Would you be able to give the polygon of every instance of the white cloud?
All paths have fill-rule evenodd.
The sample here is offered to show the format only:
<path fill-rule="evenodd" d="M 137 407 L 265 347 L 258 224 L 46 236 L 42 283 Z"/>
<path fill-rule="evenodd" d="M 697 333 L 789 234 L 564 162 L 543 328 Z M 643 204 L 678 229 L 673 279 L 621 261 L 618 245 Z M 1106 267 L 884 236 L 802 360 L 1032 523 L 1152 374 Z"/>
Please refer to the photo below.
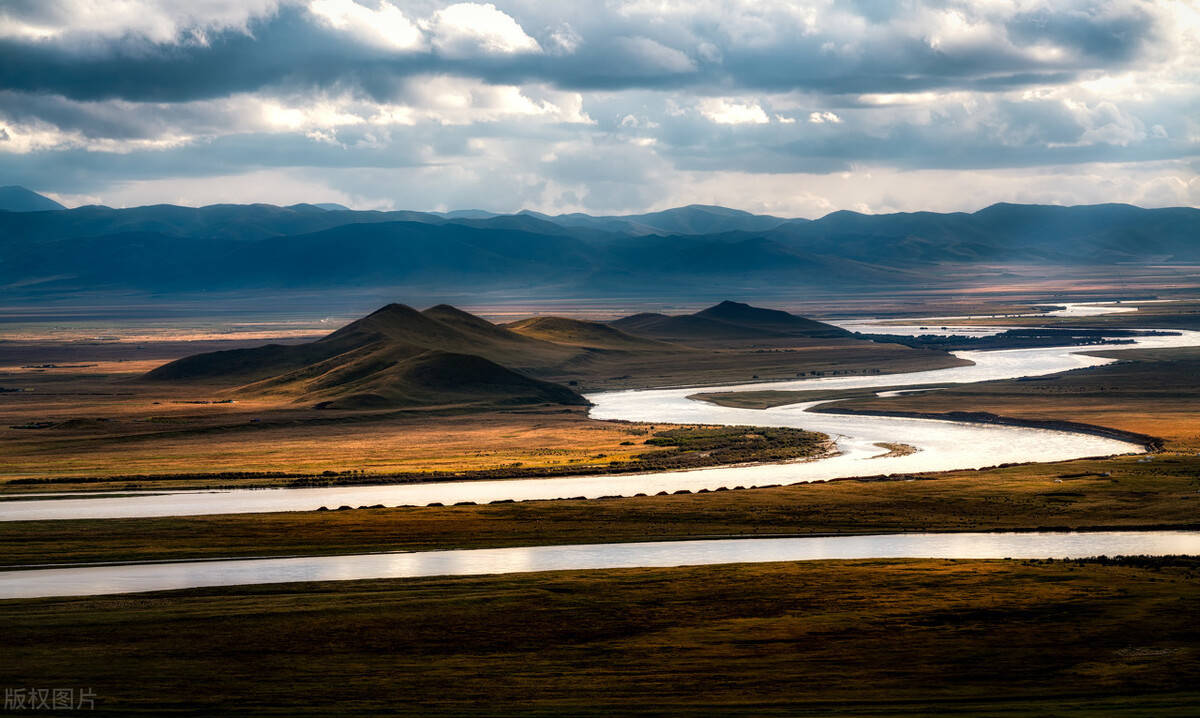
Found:
<path fill-rule="evenodd" d="M 201 206 L 213 204 L 259 202 L 283 205 L 302 203 L 332 202 L 364 210 L 389 210 L 395 208 L 394 198 L 380 195 L 378 191 L 364 193 L 350 192 L 334 187 L 324 178 L 309 173 L 292 170 L 263 170 L 217 177 L 138 180 L 117 183 L 96 194 L 80 195 L 57 195 L 63 203 L 72 206 L 82 204 L 103 204 L 118 208 L 160 203 L 168 203 L 186 206 Z"/>
<path fill-rule="evenodd" d="M 367 120 L 355 110 L 361 110 L 352 102 L 343 102 L 322 98 L 307 98 L 291 105 L 274 99 L 261 102 L 262 119 L 266 129 L 275 130 L 316 132 L 334 129 L 343 126 L 364 124 Z"/>
<path fill-rule="evenodd" d="M 275 14 L 279 6 L 279 0 L 114 0 L 106 2 L 91 0 L 42 0 L 38 4 L 21 8 L 0 6 L 0 36 L 40 40 L 75 37 L 94 37 L 113 39 L 129 36 L 141 37 L 156 43 L 194 42 L 205 43 L 207 32 L 232 29 L 246 31 L 250 20 Z"/>
<path fill-rule="evenodd" d="M 931 92 L 920 92 L 918 93 L 869 93 L 858 96 L 858 101 L 864 104 L 880 106 L 913 105 L 926 104 L 939 99 L 939 93 Z"/>
<path fill-rule="evenodd" d="M 438 10 L 423 25 L 431 33 L 433 46 L 443 55 L 449 57 L 468 57 L 481 54 L 541 53 L 542 48 L 512 17 L 498 9 L 492 3 L 457 3 Z"/>
<path fill-rule="evenodd" d="M 701 114 L 712 122 L 719 124 L 765 124 L 770 121 L 763 109 L 756 103 L 744 103 L 732 102 L 723 98 L 708 98 L 700 101 L 698 108 Z"/>
<path fill-rule="evenodd" d="M 0 9 L 0 37 L 27 40 L 45 40 L 54 38 L 62 34 L 62 29 L 51 25 L 25 21 L 21 19 L 6 15 Z"/>
<path fill-rule="evenodd" d="M 1183 162 L 1098 164 L 1070 166 L 975 171 L 937 170 L 901 171 L 881 166 L 864 166 L 845 173 L 827 174 L 786 173 L 761 175 L 736 172 L 681 172 L 657 179 L 669 190 L 648 209 L 661 209 L 691 202 L 716 204 L 785 216 L 815 218 L 842 208 L 872 213 L 927 210 L 936 211 L 974 211 L 997 202 L 1010 202 L 1071 205 L 1111 202 L 1124 202 L 1148 207 L 1200 205 L 1200 176 Z"/>
<path fill-rule="evenodd" d="M 1063 104 L 1085 130 L 1078 140 L 1078 144 L 1094 144 L 1098 143 L 1125 146 L 1145 139 L 1147 135 L 1145 126 L 1139 119 L 1124 111 L 1112 102 L 1102 101 L 1090 106 L 1085 102 L 1066 100 Z"/>
<path fill-rule="evenodd" d="M 107 133 L 38 120 L 17 119 L 5 112 L 4 107 L 28 105 L 29 96 L 0 90 L 0 153 L 27 154 L 36 151 L 82 149 L 91 151 L 126 153 L 140 150 L 173 148 L 217 137 L 251 133 L 300 133 L 318 141 L 340 145 L 338 131 L 354 127 L 370 132 L 371 128 L 424 125 L 465 126 L 519 119 L 529 127 L 560 123 L 584 125 L 594 124 L 583 108 L 583 95 L 539 85 L 490 85 L 479 80 L 446 76 L 415 77 L 407 83 L 403 98 L 390 102 L 381 102 L 349 94 L 300 93 L 270 97 L 247 93 L 219 99 L 169 104 L 119 101 L 83 102 L 60 99 L 49 102 L 50 114 L 75 117 L 81 127 L 96 125 L 109 129 Z M 384 141 L 377 134 L 373 141 Z"/>
<path fill-rule="evenodd" d="M 416 79 L 409 83 L 404 105 L 400 105 L 411 118 L 433 121 L 448 125 L 464 125 L 481 122 L 490 122 L 508 118 L 522 118 L 553 122 L 591 124 L 592 120 L 583 110 L 583 101 L 580 93 L 559 91 L 543 86 L 490 85 L 477 80 L 443 76 Z M 384 105 L 380 112 L 392 112 L 397 105 Z"/>
<path fill-rule="evenodd" d="M 7 120 L 3 127 L 4 135 L 0 142 L 0 154 L 26 154 L 38 152 L 75 150 L 79 149 L 100 153 L 125 154 L 141 151 L 158 151 L 177 148 L 192 142 L 195 138 L 191 135 L 163 132 L 149 138 L 129 138 L 89 137 L 79 130 L 60 128 L 46 122 L 16 123 Z"/>
<path fill-rule="evenodd" d="M 825 123 L 840 124 L 842 121 L 841 117 L 833 112 L 826 111 L 824 112 L 811 112 L 808 120 L 810 123 L 819 124 Z"/>
<path fill-rule="evenodd" d="M 366 7 L 352 0 L 313 0 L 309 6 L 309 10 L 335 29 L 351 33 L 368 43 L 392 49 L 409 50 L 420 48 L 425 44 L 422 32 L 400 9 L 386 0 L 381 1 L 376 10 Z"/>

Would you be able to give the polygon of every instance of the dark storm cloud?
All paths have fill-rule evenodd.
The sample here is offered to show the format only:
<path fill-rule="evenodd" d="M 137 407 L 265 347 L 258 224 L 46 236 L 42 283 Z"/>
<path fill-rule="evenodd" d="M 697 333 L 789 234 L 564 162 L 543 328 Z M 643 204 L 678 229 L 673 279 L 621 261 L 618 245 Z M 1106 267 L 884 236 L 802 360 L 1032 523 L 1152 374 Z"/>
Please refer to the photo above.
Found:
<path fill-rule="evenodd" d="M 299 8 L 285 8 L 276 16 L 252 25 L 252 34 L 230 29 L 213 33 L 206 44 L 153 43 L 141 38 L 121 38 L 105 46 L 76 48 L 64 42 L 0 40 L 0 87 L 16 91 L 52 93 L 79 100 L 123 99 L 133 101 L 174 102 L 215 98 L 281 84 L 331 85 L 341 82 L 358 82 L 369 87 L 372 82 L 361 82 L 386 61 L 382 53 L 315 25 Z M 406 60 L 388 59 L 390 68 L 403 68 Z"/>
<path fill-rule="evenodd" d="M 353 33 L 331 29 L 305 7 L 283 6 L 272 16 L 252 20 L 246 29 L 230 28 L 205 32 L 204 41 L 155 42 L 134 34 L 78 44 L 66 39 L 29 40 L 12 37 L 0 40 L 0 87 L 16 91 L 59 94 L 74 99 L 178 102 L 281 87 L 356 88 L 376 98 L 393 97 L 399 77 L 435 73 L 478 78 L 493 83 L 545 82 L 567 90 L 701 88 L 704 92 L 748 90 L 812 90 L 830 93 L 898 92 L 940 88 L 992 89 L 1067 81 L 1082 72 L 1107 68 L 1135 58 L 1155 29 L 1150 15 L 1136 10 L 1115 14 L 1047 10 L 1014 18 L 1003 24 L 1014 44 L 971 41 L 949 47 L 934 47 L 929 38 L 889 24 L 897 15 L 864 9 L 866 26 L 858 46 L 840 54 L 829 46 L 847 42 L 847 31 L 785 32 L 763 44 L 740 42 L 700 12 L 679 28 L 648 25 L 627 17 L 597 15 L 580 20 L 576 44 L 569 51 L 455 58 L 428 49 L 390 50 L 365 43 Z M 515 12 L 524 27 L 553 51 L 551 19 Z M 1051 43 L 1062 51 L 1057 58 L 1038 60 L 1021 50 L 1022 44 Z"/>
<path fill-rule="evenodd" d="M 1124 62 L 1134 57 L 1148 41 L 1152 40 L 1156 29 L 1151 15 L 1141 8 L 1131 8 L 1117 15 L 1105 14 L 1105 4 L 1097 4 L 1085 11 L 1065 9 L 1059 13 L 1043 10 L 1033 13 L 1022 13 L 1005 23 L 1009 36 L 1015 41 L 1028 44 L 1041 43 L 1073 48 L 1083 56 L 1106 62 Z"/>
<path fill-rule="evenodd" d="M 297 90 L 306 88 L 359 90 L 378 100 L 393 99 L 404 78 L 434 73 L 477 78 L 493 83 L 544 81 L 570 88 L 668 87 L 702 80 L 693 73 L 655 65 L 652 58 L 641 56 L 621 38 L 600 38 L 571 57 L 529 54 L 497 55 L 475 58 L 446 57 L 424 50 L 389 50 L 363 43 L 353 35 L 327 27 L 305 9 L 285 6 L 273 17 L 252 22 L 248 32 L 230 29 L 207 34 L 206 43 L 152 43 L 142 38 L 120 38 L 105 46 L 80 49 L 59 42 L 0 39 L 0 88 L 17 91 L 58 94 L 71 99 L 176 102 L 222 97 L 267 88 Z"/>

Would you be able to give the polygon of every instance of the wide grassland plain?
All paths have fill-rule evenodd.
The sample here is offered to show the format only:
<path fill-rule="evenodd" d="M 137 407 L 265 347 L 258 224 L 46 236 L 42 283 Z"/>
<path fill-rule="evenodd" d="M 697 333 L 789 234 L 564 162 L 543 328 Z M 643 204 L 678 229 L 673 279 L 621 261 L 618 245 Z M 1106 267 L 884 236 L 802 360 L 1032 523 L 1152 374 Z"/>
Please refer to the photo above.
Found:
<path fill-rule="evenodd" d="M 0 602 L 6 657 L 0 664 L 0 680 L 7 685 L 88 686 L 95 690 L 98 714 L 271 715 L 345 715 L 349 705 L 355 715 L 927 715 L 1190 716 L 1200 700 L 1200 632 L 1193 618 L 1200 609 L 1200 572 L 1195 560 L 1160 560 L 1113 565 L 1074 562 L 893 560 L 784 563 L 252 586 L 121 596 Z"/>
<path fill-rule="evenodd" d="M 1192 558 L 1118 562 L 954 561 L 833 561 L 237 587 L 120 596 L 0 602 L 7 647 L 0 678 L 6 685 L 86 685 L 96 688 L 98 710 L 119 714 L 189 706 L 199 713 L 336 714 L 352 704 L 361 714 L 432 714 L 950 715 L 1193 716 L 1200 704 L 1200 638 L 1191 618 L 1200 610 L 1200 569 Z M 467 506 L 0 524 L 0 552 L 11 567 L 48 563 L 363 552 L 712 537 L 980 530 L 1200 527 L 1200 351 L 1112 351 L 1119 363 L 1027 381 L 992 382 L 888 399 L 857 397 L 836 405 L 854 410 L 935 413 L 969 410 L 1027 419 L 1077 421 L 1160 437 L 1163 445 L 1150 456 L 1127 456 L 688 495 Z M 422 452 L 394 465 L 494 468 L 497 463 L 538 462 L 530 448 L 574 451 L 539 460 L 600 464 L 655 448 L 644 441 L 668 426 L 616 424 L 600 430 L 576 413 L 546 414 L 541 410 L 473 417 L 434 410 Z M 354 421 L 309 463 L 298 442 L 262 467 L 353 468 L 354 434 L 372 431 L 375 421 Z M 162 403 L 151 410 L 221 423 L 259 407 Z M 198 433 L 195 446 L 232 436 L 287 436 L 287 427 Z M 141 439 L 116 439 L 102 430 L 94 448 L 110 443 L 109 466 L 127 446 L 136 462 Z M 449 425 L 464 433 L 461 444 L 439 443 L 433 434 Z M 38 451 L 53 455 L 66 439 L 51 438 Z M 297 421 L 293 428 L 321 436 L 321 425 Z M 765 404 L 816 397 L 749 397 Z M 190 473 L 198 467 L 183 459 L 170 470 Z M 43 476 L 78 476 L 65 465 Z M 1139 326 L 1132 315 L 1117 315 L 1125 328 Z M 9 484 L 8 492 L 34 490 L 29 484 Z"/>

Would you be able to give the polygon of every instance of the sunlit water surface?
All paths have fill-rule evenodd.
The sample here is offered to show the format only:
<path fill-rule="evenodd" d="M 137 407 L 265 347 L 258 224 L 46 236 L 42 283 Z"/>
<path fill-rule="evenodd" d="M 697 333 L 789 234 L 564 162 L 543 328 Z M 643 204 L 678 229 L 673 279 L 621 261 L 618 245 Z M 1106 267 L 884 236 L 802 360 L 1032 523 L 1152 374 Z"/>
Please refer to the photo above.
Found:
<path fill-rule="evenodd" d="M 28 570 L 0 572 L 0 599 L 107 594 L 218 586 L 290 582 L 494 574 L 559 570 L 605 569 L 833 559 L 911 558 L 977 559 L 1000 558 L 1078 558 L 1101 555 L 1200 554 L 1200 532 L 1163 531 L 1074 533 L 931 533 L 799 538 L 700 540 L 641 543 L 576 545 L 268 559 L 229 560 Z"/>

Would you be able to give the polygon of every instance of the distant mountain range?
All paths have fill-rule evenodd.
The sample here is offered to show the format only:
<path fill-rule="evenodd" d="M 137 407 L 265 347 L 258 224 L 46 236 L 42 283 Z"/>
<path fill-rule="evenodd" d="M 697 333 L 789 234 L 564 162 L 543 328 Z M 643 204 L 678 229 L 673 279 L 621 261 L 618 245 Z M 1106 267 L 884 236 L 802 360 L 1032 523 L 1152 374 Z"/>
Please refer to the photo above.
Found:
<path fill-rule="evenodd" d="M 20 186 L 12 185 L 8 186 L 0 186 L 0 211 L 19 212 L 26 212 L 56 210 L 62 210 L 66 208 L 56 201 Z"/>
<path fill-rule="evenodd" d="M 160 205 L 124 209 L 90 206 L 68 210 L 23 188 L 4 188 L 0 197 L 0 263 L 0 287 L 15 296 L 52 297 L 83 291 L 152 292 L 164 297 L 176 293 L 379 288 L 462 293 L 493 289 L 562 296 L 679 296 L 700 287 L 710 290 L 778 285 L 853 290 L 940 282 L 946 267 L 1016 264 L 1064 268 L 1122 263 L 1196 263 L 1200 258 L 1200 210 L 1189 208 L 1146 209 L 1116 204 L 1071 207 L 1000 204 L 972 213 L 923 212 L 873 215 L 839 211 L 816 220 L 778 218 L 699 204 L 650 214 L 608 217 L 575 214 L 552 216 L 529 212 L 503 216 L 475 210 L 444 213 L 353 211 L 334 205 L 216 205 L 198 208 Z"/>

